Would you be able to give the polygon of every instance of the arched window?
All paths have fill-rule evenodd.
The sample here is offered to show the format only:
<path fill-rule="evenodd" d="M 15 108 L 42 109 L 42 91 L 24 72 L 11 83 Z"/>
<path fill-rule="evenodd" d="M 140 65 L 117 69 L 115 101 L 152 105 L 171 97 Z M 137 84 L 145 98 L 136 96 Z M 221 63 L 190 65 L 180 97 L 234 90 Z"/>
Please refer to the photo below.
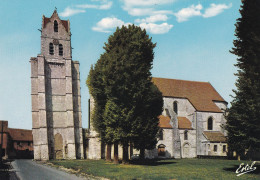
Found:
<path fill-rule="evenodd" d="M 177 101 L 174 101 L 173 105 L 173 109 L 176 114 L 178 114 L 178 106 Z"/>
<path fill-rule="evenodd" d="M 58 32 L 58 24 L 56 20 L 54 22 L 54 32 Z"/>
<path fill-rule="evenodd" d="M 214 118 L 210 117 L 208 119 L 208 130 L 213 130 L 213 119 Z"/>
<path fill-rule="evenodd" d="M 49 54 L 52 55 L 54 54 L 54 50 L 53 43 L 50 43 L 49 46 Z"/>
<path fill-rule="evenodd" d="M 63 56 L 63 45 L 61 44 L 59 44 L 59 55 L 62 56 Z"/>
<path fill-rule="evenodd" d="M 184 140 L 188 140 L 188 131 L 186 129 L 184 132 Z"/>

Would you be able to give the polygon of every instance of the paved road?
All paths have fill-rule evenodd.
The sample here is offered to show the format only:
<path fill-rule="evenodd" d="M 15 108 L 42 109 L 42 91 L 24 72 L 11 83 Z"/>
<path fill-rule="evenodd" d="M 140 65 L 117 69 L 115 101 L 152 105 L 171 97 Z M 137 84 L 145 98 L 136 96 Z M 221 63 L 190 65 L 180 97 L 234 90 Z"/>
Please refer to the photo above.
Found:
<path fill-rule="evenodd" d="M 80 178 L 75 175 L 69 174 L 65 172 L 58 170 L 57 169 L 48 167 L 44 165 L 39 164 L 31 160 L 16 160 L 11 163 L 14 169 L 13 171 L 15 171 L 17 175 L 20 180 L 81 180 L 84 178 Z"/>

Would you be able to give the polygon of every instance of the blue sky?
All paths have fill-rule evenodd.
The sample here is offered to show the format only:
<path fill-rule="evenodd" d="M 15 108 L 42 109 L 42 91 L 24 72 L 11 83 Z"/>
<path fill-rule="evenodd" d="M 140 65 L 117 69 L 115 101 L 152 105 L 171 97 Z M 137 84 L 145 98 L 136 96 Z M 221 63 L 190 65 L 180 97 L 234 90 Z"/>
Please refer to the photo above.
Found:
<path fill-rule="evenodd" d="M 229 96 L 234 88 L 236 68 L 232 65 L 236 63 L 236 56 L 229 53 L 233 45 L 236 18 L 240 17 L 239 10 L 242 1 L 234 0 L 121 0 L 116 1 L 108 0 L 51 0 L 47 1 L 33 0 L 0 0 L 0 115 L 0 120 L 9 120 L 9 127 L 30 129 L 32 125 L 31 115 L 30 78 L 30 57 L 36 57 L 40 52 L 40 30 L 43 16 L 50 17 L 56 7 L 61 19 L 70 20 L 72 36 L 73 60 L 80 61 L 81 80 L 82 112 L 83 127 L 87 127 L 88 118 L 87 105 L 89 94 L 85 83 L 91 64 L 95 64 L 103 50 L 103 46 L 116 27 L 133 23 L 147 30 L 153 41 L 157 43 L 152 75 L 156 77 L 210 82 L 228 103 L 233 99 Z"/>

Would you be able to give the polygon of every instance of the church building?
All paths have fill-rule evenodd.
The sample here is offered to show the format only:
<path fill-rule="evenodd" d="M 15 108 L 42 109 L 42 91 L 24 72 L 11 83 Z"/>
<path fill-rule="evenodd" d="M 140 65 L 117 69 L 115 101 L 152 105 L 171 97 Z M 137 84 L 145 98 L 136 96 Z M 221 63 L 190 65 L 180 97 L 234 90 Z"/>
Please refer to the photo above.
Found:
<path fill-rule="evenodd" d="M 209 82 L 203 82 L 179 80 L 174 79 L 156 78 L 151 79 L 154 83 L 163 94 L 164 110 L 162 114 L 159 118 L 160 121 L 159 126 L 161 127 L 159 139 L 155 153 L 152 154 L 152 157 L 158 157 L 158 156 L 170 158 L 172 157 L 177 158 L 191 158 L 203 156 L 226 156 L 227 152 L 226 131 L 223 129 L 226 122 L 224 115 L 224 113 L 227 107 L 227 103 L 219 94 Z M 149 153 L 150 157 L 151 153 Z"/>
<path fill-rule="evenodd" d="M 227 156 L 227 151 L 226 132 L 224 129 L 225 121 L 224 113 L 227 107 L 227 103 L 219 94 L 210 83 L 206 82 L 189 81 L 172 79 L 158 78 L 153 78 L 152 81 L 158 88 L 162 92 L 164 105 L 164 109 L 162 115 L 159 116 L 159 126 L 160 128 L 158 142 L 155 149 L 145 151 L 145 158 L 191 158 L 207 156 Z M 92 128 L 91 117 L 90 119 L 90 129 L 87 135 L 88 142 L 87 155 L 87 159 L 100 159 L 105 157 L 105 148 L 99 140 L 98 133 Z M 94 102 L 92 98 L 90 100 L 90 110 L 93 110 Z M 119 157 L 122 157 L 122 149 L 119 147 Z M 128 149 L 134 154 L 138 154 L 138 151 Z M 113 146 L 112 148 L 112 159 L 113 157 Z"/>
<path fill-rule="evenodd" d="M 32 116 L 33 125 L 32 132 L 33 136 L 34 160 L 63 159 L 98 159 L 105 158 L 105 145 L 100 142 L 99 136 L 92 126 L 91 117 L 94 106 L 94 102 L 92 97 L 89 102 L 89 129 L 82 129 L 80 84 L 79 61 L 72 61 L 72 54 L 70 24 L 69 20 L 61 20 L 55 10 L 50 18 L 43 16 L 42 20 L 41 37 L 41 52 L 37 56 L 30 59 L 31 67 L 31 82 Z M 145 151 L 145 158 L 192 158 L 204 156 L 227 156 L 227 149 L 226 134 L 224 127 L 226 122 L 224 114 L 227 107 L 227 103 L 219 94 L 209 82 L 202 82 L 160 78 L 153 78 L 152 81 L 162 93 L 164 102 L 163 113 L 158 118 L 160 128 L 158 142 L 155 149 Z M 130 155 L 139 153 L 130 146 Z M 122 148 L 119 148 L 119 158 L 122 157 Z M 112 149 L 112 159 L 113 157 L 113 147 Z"/>
<path fill-rule="evenodd" d="M 34 148 L 34 159 L 38 160 L 61 159 L 76 159 L 83 158 L 83 144 L 82 133 L 81 110 L 80 82 L 79 67 L 79 61 L 72 61 L 71 35 L 70 28 L 70 24 L 69 20 L 61 20 L 55 10 L 50 18 L 43 16 L 42 20 L 41 35 L 41 53 L 30 59 L 31 67 L 31 88 L 32 110 L 32 117 L 33 125 L 32 129 Z"/>

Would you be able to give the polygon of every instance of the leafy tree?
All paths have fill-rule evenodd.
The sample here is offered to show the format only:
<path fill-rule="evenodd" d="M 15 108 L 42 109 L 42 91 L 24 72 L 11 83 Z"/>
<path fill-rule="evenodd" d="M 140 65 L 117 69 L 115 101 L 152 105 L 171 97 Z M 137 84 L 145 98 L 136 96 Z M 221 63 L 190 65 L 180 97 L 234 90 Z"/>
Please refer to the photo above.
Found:
<path fill-rule="evenodd" d="M 148 105 L 143 102 L 151 103 L 149 95 L 153 96 L 158 95 L 162 99 L 161 94 L 154 91 L 154 88 L 151 88 L 151 69 L 154 56 L 153 49 L 156 45 L 151 40 L 144 30 L 134 25 L 130 25 L 127 27 L 117 28 L 114 34 L 110 36 L 107 43 L 105 43 L 105 51 L 101 56 L 92 72 L 91 71 L 88 80 L 90 86 L 96 86 L 91 88 L 90 92 L 97 95 L 91 95 L 99 101 L 94 105 L 100 105 L 101 111 L 95 111 L 96 117 L 101 116 L 103 117 L 96 121 L 97 129 L 104 133 L 103 139 L 110 142 L 123 144 L 123 160 L 128 162 L 128 145 L 134 138 L 138 137 L 142 130 L 140 127 L 146 128 L 147 131 L 153 132 L 159 129 L 153 125 L 158 123 L 157 113 L 152 114 L 148 109 L 153 107 Z M 145 126 L 141 126 L 146 119 L 147 122 L 154 120 L 154 123 L 149 123 Z M 93 82 L 97 80 L 102 81 L 98 83 Z M 104 95 L 102 96 L 99 94 L 101 91 Z M 142 112 L 148 116 L 141 115 Z M 99 99 L 99 97 L 106 98 L 104 99 Z M 137 131 L 136 126 L 140 129 Z M 99 89 L 97 92 L 95 88 Z M 148 144 L 152 143 L 147 141 Z"/>
<path fill-rule="evenodd" d="M 235 35 L 238 38 L 233 41 L 234 47 L 231 52 L 232 53 L 238 56 L 236 65 L 239 69 L 236 75 L 238 79 L 236 83 L 237 90 L 233 90 L 235 94 L 233 101 L 231 103 L 231 107 L 228 111 L 227 119 L 228 143 L 231 151 L 236 151 L 239 156 L 243 156 L 246 151 L 255 152 L 260 152 L 260 79 L 260 14 L 259 16 L 260 8 L 260 0 L 243 0 L 240 11 L 241 17 L 237 19 Z"/>

